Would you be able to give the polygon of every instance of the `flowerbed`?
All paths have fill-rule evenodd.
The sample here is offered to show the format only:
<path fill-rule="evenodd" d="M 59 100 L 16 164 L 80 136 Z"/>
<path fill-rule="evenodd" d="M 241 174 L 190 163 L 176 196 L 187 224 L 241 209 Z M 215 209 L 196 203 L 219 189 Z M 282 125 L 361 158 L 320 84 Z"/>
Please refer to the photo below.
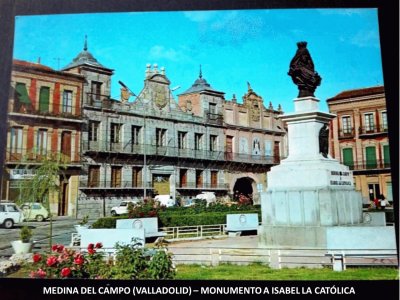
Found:
<path fill-rule="evenodd" d="M 66 248 L 61 245 L 54 245 L 50 254 L 46 255 L 37 253 L 33 254 L 33 262 L 27 265 L 30 270 L 30 278 L 55 278 L 60 279 L 64 278 L 87 279 L 172 279 L 175 275 L 175 268 L 172 263 L 171 254 L 167 252 L 165 248 L 151 249 L 140 248 L 135 245 L 116 245 L 117 250 L 115 259 L 104 257 L 101 243 L 89 244 L 85 252 L 82 252 Z"/>

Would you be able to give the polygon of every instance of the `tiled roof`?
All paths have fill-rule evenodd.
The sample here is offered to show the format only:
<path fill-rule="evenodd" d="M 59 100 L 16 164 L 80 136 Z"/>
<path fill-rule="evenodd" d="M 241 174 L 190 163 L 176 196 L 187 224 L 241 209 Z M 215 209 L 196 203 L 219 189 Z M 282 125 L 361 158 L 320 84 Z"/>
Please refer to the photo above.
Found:
<path fill-rule="evenodd" d="M 18 66 L 33 68 L 41 69 L 49 71 L 53 71 L 55 70 L 49 67 L 38 63 L 34 63 L 26 61 L 14 59 L 13 61 L 13 65 Z"/>
<path fill-rule="evenodd" d="M 373 87 L 365 88 L 350 90 L 344 91 L 331 98 L 327 99 L 327 101 L 331 101 L 336 100 L 353 98 L 371 95 L 376 94 L 384 93 L 384 86 L 377 86 Z"/>
<path fill-rule="evenodd" d="M 198 80 L 197 78 L 196 80 L 191 87 L 179 95 L 181 95 L 195 93 L 208 91 L 209 92 L 221 94 L 226 94 L 223 92 L 221 92 L 214 89 L 202 76 L 202 73 L 200 68 L 200 72 Z"/>

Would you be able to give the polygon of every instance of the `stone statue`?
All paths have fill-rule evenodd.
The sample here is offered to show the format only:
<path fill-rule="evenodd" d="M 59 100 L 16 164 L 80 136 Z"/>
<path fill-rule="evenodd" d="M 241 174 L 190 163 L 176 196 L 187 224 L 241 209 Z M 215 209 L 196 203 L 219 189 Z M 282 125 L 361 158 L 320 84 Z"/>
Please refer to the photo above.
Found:
<path fill-rule="evenodd" d="M 288 75 L 292 77 L 293 82 L 298 86 L 299 92 L 298 98 L 303 97 L 314 96 L 314 92 L 317 86 L 319 86 L 321 82 L 321 78 L 318 73 L 314 71 L 314 65 L 311 57 L 309 52 L 307 48 L 307 42 L 297 42 L 298 50 L 290 63 L 290 67 Z"/>
<path fill-rule="evenodd" d="M 329 129 L 326 123 L 324 126 L 320 129 L 319 134 L 319 151 L 323 156 L 323 157 L 327 158 L 329 150 L 328 151 L 329 145 L 328 141 L 329 139 Z"/>

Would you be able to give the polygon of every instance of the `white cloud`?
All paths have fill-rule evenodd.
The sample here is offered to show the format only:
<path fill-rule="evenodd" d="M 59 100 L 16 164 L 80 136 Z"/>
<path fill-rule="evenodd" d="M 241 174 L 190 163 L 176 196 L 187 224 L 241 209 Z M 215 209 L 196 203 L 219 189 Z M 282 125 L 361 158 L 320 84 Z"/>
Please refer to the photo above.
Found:
<path fill-rule="evenodd" d="M 213 11 L 192 11 L 190 12 L 184 12 L 184 16 L 190 20 L 194 22 L 206 22 L 211 20 L 212 19 L 213 19 L 217 12 Z"/>
<path fill-rule="evenodd" d="M 183 60 L 186 56 L 181 50 L 177 50 L 170 48 L 168 48 L 168 49 L 161 45 L 156 45 L 152 47 L 151 46 L 149 53 L 149 58 L 154 60 L 165 59 L 172 61 L 179 61 Z"/>
<path fill-rule="evenodd" d="M 350 43 L 359 47 L 380 47 L 380 44 L 378 32 L 374 30 L 367 31 L 363 30 L 364 31 L 360 31 L 352 37 L 350 39 Z"/>

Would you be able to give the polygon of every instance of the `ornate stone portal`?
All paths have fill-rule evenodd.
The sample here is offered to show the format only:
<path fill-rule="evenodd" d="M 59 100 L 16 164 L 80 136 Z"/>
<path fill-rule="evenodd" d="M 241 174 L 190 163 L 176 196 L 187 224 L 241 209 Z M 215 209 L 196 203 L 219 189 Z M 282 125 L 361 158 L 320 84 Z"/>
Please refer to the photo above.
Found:
<path fill-rule="evenodd" d="M 361 194 L 354 189 L 352 173 L 347 166 L 341 164 L 328 154 L 328 143 L 329 123 L 336 115 L 319 111 L 319 100 L 313 96 L 304 96 L 294 100 L 295 112 L 279 117 L 287 123 L 289 152 L 287 159 L 281 161 L 280 165 L 273 167 L 267 175 L 268 188 L 266 192 L 261 193 L 262 219 L 262 225 L 259 229 L 259 238 L 260 246 L 275 248 L 359 249 L 373 249 L 389 247 L 395 248 L 394 233 L 393 228 L 381 226 L 370 227 L 363 225 L 362 198 Z M 301 94 L 306 88 L 300 83 L 299 88 Z"/>

